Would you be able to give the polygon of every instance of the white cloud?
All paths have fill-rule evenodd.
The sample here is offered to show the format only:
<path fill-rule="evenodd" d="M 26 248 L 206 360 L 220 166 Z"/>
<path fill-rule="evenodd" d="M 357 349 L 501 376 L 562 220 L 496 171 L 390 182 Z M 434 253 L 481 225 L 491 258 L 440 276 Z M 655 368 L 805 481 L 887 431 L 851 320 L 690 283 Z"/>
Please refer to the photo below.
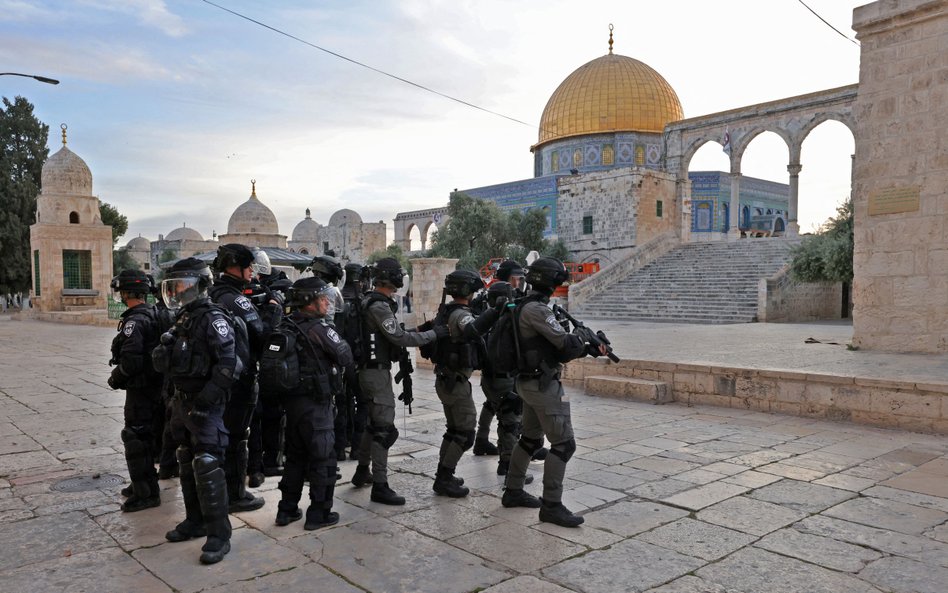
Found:
<path fill-rule="evenodd" d="M 132 16 L 145 25 L 155 28 L 172 37 L 181 37 L 191 32 L 180 17 L 169 10 L 164 0 L 80 0 L 81 4 L 94 9 L 117 12 Z"/>

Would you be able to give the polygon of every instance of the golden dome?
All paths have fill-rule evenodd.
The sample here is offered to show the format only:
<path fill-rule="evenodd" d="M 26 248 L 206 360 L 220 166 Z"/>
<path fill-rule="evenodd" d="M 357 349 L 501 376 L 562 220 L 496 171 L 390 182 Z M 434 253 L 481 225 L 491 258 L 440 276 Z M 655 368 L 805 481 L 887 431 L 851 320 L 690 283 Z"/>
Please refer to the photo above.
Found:
<path fill-rule="evenodd" d="M 635 59 L 610 53 L 587 63 L 570 74 L 552 94 L 541 116 L 538 146 L 553 140 L 574 136 L 606 132 L 629 131 L 661 133 L 666 124 L 684 118 L 681 104 L 674 90 L 660 74 L 647 65 Z"/>

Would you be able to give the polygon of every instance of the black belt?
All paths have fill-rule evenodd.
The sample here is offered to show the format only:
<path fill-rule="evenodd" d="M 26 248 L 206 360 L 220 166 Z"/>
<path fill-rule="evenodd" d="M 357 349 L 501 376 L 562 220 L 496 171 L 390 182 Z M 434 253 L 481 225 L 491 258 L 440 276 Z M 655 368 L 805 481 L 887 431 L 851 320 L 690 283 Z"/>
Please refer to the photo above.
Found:
<path fill-rule="evenodd" d="M 391 363 L 385 363 L 378 361 L 369 361 L 364 364 L 363 368 L 368 369 L 378 369 L 391 370 Z"/>
<path fill-rule="evenodd" d="M 522 379 L 538 379 L 544 374 L 541 372 L 536 372 L 534 373 L 519 373 L 518 377 Z"/>
<path fill-rule="evenodd" d="M 485 373 L 488 378 L 493 379 L 508 379 L 515 378 L 520 374 L 516 371 L 505 373 Z"/>

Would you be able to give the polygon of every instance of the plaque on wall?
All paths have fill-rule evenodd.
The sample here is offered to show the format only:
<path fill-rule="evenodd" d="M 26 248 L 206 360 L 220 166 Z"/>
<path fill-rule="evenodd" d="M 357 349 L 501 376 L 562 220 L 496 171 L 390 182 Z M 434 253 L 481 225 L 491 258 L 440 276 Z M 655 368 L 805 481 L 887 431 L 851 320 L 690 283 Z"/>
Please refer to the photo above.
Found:
<path fill-rule="evenodd" d="M 920 186 L 906 186 L 882 189 L 870 192 L 869 197 L 868 211 L 869 215 L 879 215 L 918 211 L 920 207 Z"/>

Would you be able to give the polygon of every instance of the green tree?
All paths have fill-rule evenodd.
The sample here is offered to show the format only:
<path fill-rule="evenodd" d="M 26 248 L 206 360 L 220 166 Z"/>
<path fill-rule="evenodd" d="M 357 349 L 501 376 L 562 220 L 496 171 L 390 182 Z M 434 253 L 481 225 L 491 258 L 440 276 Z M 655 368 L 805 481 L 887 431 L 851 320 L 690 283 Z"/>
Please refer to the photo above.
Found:
<path fill-rule="evenodd" d="M 117 243 L 118 239 L 126 233 L 128 226 L 128 220 L 126 216 L 121 214 L 116 208 L 111 205 L 100 200 L 99 203 L 100 216 L 103 223 L 112 227 L 112 234 L 113 246 Z"/>
<path fill-rule="evenodd" d="M 12 103 L 4 96 L 0 110 L 0 143 L 3 149 L 0 155 L 0 252 L 5 257 L 0 270 L 0 293 L 18 293 L 29 289 L 31 282 L 29 227 L 35 220 L 36 200 L 40 190 L 42 166 L 47 157 L 48 126 L 39 121 L 33 114 L 33 105 L 23 97 L 16 97 Z"/>
<path fill-rule="evenodd" d="M 478 270 L 492 258 L 498 257 L 511 258 L 523 263 L 528 252 L 535 250 L 543 255 L 557 257 L 565 261 L 569 255 L 562 241 L 553 242 L 542 237 L 547 226 L 546 212 L 540 209 L 532 209 L 525 212 L 517 211 L 503 211 L 493 202 L 473 198 L 461 192 L 452 193 L 448 208 L 449 219 L 433 236 L 430 254 L 435 257 L 459 258 L 458 268 Z"/>
<path fill-rule="evenodd" d="M 113 250 L 113 275 L 117 275 L 123 270 L 128 269 L 141 270 L 141 266 L 128 252 L 125 248 Z"/>
<path fill-rule="evenodd" d="M 177 253 L 174 249 L 166 248 L 161 253 L 158 258 L 158 262 L 159 264 L 179 259 Z"/>
<path fill-rule="evenodd" d="M 395 244 L 391 244 L 384 250 L 377 251 L 370 254 L 367 258 L 365 263 L 366 265 L 371 264 L 383 258 L 395 258 L 403 268 L 411 274 L 411 261 L 400 247 Z"/>
<path fill-rule="evenodd" d="M 822 225 L 818 233 L 804 239 L 802 243 L 792 251 L 791 273 L 794 279 L 804 282 L 840 282 L 851 283 L 853 279 L 853 227 L 853 205 L 851 197 L 838 207 L 836 216 L 830 218 Z"/>

